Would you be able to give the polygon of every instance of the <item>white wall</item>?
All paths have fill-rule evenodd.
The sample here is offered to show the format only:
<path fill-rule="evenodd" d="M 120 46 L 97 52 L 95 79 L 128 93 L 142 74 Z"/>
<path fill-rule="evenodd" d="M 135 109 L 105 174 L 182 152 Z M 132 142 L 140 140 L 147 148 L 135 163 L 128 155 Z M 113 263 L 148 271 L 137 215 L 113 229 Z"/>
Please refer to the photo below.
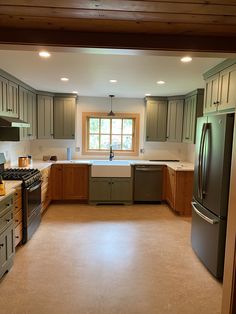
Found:
<path fill-rule="evenodd" d="M 6 158 L 8 164 L 12 163 L 13 164 L 17 164 L 18 162 L 18 157 L 20 156 L 24 156 L 30 154 L 30 145 L 29 141 L 11 142 L 1 142 L 0 140 L 0 152 L 5 154 L 5 158 Z"/>
<path fill-rule="evenodd" d="M 76 128 L 77 132 L 76 136 L 76 140 L 37 140 L 31 142 L 31 152 L 34 159 L 42 159 L 42 155 L 57 155 L 58 159 L 66 159 L 66 147 L 72 147 L 72 155 L 73 159 L 82 158 L 90 159 L 91 156 L 81 155 L 82 147 L 82 112 L 110 112 L 110 99 L 107 97 L 79 97 L 77 108 L 77 124 Z M 140 148 L 144 148 L 144 154 L 140 154 L 135 158 L 148 159 L 173 159 L 188 160 L 188 156 L 192 155 L 187 151 L 191 151 L 188 144 L 178 143 L 145 142 L 145 133 L 144 129 L 145 121 L 145 109 L 144 100 L 140 98 L 113 98 L 113 112 L 121 112 L 140 113 Z M 103 158 L 107 158 L 109 154 L 105 154 Z M 96 158 L 96 155 L 91 158 Z M 98 158 L 102 158 L 100 155 Z"/>

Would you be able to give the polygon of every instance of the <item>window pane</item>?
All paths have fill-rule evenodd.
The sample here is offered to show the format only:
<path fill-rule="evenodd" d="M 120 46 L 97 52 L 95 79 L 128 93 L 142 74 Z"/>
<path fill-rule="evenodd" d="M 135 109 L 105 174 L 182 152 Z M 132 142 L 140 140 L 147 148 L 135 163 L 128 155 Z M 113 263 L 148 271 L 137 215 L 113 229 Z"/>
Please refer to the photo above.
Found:
<path fill-rule="evenodd" d="M 110 147 L 110 135 L 101 135 L 101 140 L 100 149 L 109 149 Z"/>
<path fill-rule="evenodd" d="M 112 134 L 121 134 L 122 123 L 122 119 L 112 119 Z"/>
<path fill-rule="evenodd" d="M 113 150 L 121 150 L 121 136 L 119 135 L 112 135 L 112 146 Z"/>
<path fill-rule="evenodd" d="M 110 134 L 110 119 L 101 119 L 101 133 L 106 134 Z"/>
<path fill-rule="evenodd" d="M 97 118 L 90 118 L 89 121 L 89 133 L 94 133 L 98 134 L 99 132 L 99 119 Z"/>
<path fill-rule="evenodd" d="M 89 149 L 99 149 L 99 135 L 90 135 L 89 138 Z"/>
<path fill-rule="evenodd" d="M 123 134 L 132 134 L 133 122 L 133 120 L 131 119 L 123 119 Z"/>
<path fill-rule="evenodd" d="M 132 136 L 128 135 L 124 135 L 126 136 L 123 136 L 123 141 L 122 150 L 132 150 Z"/>

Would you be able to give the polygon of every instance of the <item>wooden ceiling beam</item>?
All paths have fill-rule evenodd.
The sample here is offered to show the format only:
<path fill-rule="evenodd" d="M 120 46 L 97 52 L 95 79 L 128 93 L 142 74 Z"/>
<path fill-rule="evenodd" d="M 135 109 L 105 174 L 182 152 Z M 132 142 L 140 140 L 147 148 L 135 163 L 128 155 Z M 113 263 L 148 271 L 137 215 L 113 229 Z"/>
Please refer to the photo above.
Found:
<path fill-rule="evenodd" d="M 110 48 L 123 49 L 146 49 L 155 50 L 178 51 L 221 52 L 236 52 L 236 42 L 235 38 L 229 37 L 218 37 L 217 40 L 213 37 L 209 36 L 188 36 L 148 34 L 118 33 L 106 33 L 62 31 L 45 30 L 13 29 L 4 29 L 0 28 L 0 44 L 13 44 L 34 45 L 47 46 L 70 47 Z"/>

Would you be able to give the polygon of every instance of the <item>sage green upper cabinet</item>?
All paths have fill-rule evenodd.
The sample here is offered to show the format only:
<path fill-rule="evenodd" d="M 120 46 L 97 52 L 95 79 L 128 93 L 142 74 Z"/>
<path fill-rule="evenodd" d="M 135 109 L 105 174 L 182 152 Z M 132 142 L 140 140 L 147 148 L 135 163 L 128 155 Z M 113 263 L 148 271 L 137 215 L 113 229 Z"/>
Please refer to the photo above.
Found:
<path fill-rule="evenodd" d="M 27 135 L 28 138 L 34 140 L 32 139 L 36 139 L 37 135 L 37 117 L 36 98 L 36 94 L 30 91 L 28 91 L 27 96 L 28 102 L 27 100 L 28 105 L 27 112 L 27 122 L 31 125 L 29 126 L 31 127 L 26 129 Z"/>
<path fill-rule="evenodd" d="M 54 97 L 54 138 L 57 139 L 74 139 L 75 137 L 75 118 L 76 98 L 74 97 L 61 97 L 58 96 Z"/>
<path fill-rule="evenodd" d="M 27 122 L 28 122 L 28 90 L 20 86 L 19 89 L 19 118 L 24 121 Z M 25 140 L 28 139 L 28 128 L 20 128 L 20 138 L 21 140 Z"/>
<path fill-rule="evenodd" d="M 18 103 L 18 85 L 0 76 L 0 114 L 4 116 L 18 117 L 19 116 Z"/>
<path fill-rule="evenodd" d="M 195 143 L 196 123 L 198 117 L 202 116 L 203 112 L 203 111 L 204 89 L 198 89 L 190 93 L 185 96 L 184 110 L 183 127 L 183 136 L 182 141 L 186 143 Z"/>
<path fill-rule="evenodd" d="M 170 98 L 168 102 L 168 106 L 167 127 L 167 133 L 166 137 L 167 141 L 172 142 L 181 142 L 182 140 L 182 131 L 183 115 L 184 97 L 180 97 L 182 98 Z"/>
<path fill-rule="evenodd" d="M 236 104 L 236 60 L 226 60 L 204 74 L 205 82 L 206 83 L 205 88 L 204 113 L 205 114 L 226 111 L 230 111 L 235 110 Z"/>
<path fill-rule="evenodd" d="M 166 137 L 167 117 L 167 104 L 168 102 L 166 97 L 146 97 L 146 141 L 166 141 Z"/>
<path fill-rule="evenodd" d="M 37 103 L 38 123 L 38 138 L 41 139 L 49 139 L 53 138 L 53 98 L 52 96 L 42 95 L 37 95 Z"/>

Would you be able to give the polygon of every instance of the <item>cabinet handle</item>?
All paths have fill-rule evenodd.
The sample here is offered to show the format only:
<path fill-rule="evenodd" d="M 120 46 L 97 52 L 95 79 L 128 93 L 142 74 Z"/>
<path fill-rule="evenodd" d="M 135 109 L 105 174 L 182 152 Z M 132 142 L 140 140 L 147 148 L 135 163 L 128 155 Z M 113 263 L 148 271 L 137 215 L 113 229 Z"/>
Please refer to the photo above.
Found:
<path fill-rule="evenodd" d="M 28 136 L 32 136 L 32 134 L 27 134 Z"/>
<path fill-rule="evenodd" d="M 0 248 L 4 246 L 5 245 L 1 243 L 0 246 Z"/>
<path fill-rule="evenodd" d="M 170 136 L 166 136 L 167 140 L 169 137 Z"/>
<path fill-rule="evenodd" d="M 72 134 L 72 138 L 73 137 L 76 135 Z"/>
<path fill-rule="evenodd" d="M 189 138 L 190 137 L 186 137 L 184 138 L 188 140 Z"/>
<path fill-rule="evenodd" d="M 12 112 L 14 110 L 10 109 L 7 109 L 8 112 Z"/>
<path fill-rule="evenodd" d="M 11 205 L 9 204 L 4 205 L 7 207 Z"/>
<path fill-rule="evenodd" d="M 19 220 L 15 220 L 16 223 L 20 221 Z"/>
<path fill-rule="evenodd" d="M 18 239 L 19 237 L 20 236 L 16 236 L 14 237 Z"/>
<path fill-rule="evenodd" d="M 6 222 L 10 222 L 10 219 L 6 219 Z"/>

